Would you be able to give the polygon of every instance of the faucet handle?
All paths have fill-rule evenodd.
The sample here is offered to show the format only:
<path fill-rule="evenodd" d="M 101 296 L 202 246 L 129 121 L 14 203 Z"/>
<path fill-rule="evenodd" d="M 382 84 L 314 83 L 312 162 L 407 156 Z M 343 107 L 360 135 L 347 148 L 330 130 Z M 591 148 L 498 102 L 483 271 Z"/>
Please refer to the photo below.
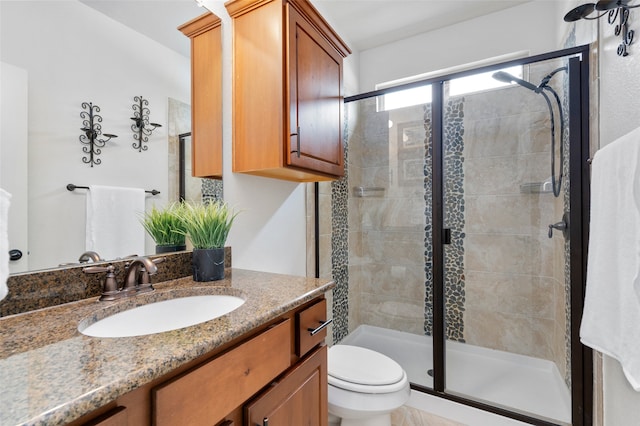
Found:
<path fill-rule="evenodd" d="M 115 268 L 114 269 L 113 265 L 109 265 L 107 266 L 96 266 L 86 267 L 82 269 L 83 272 L 89 274 L 105 272 L 113 272 Z"/>
<path fill-rule="evenodd" d="M 103 290 L 99 299 L 101 301 L 109 301 L 116 300 L 120 295 L 118 285 L 116 280 L 114 271 L 115 269 L 113 265 L 109 265 L 107 266 L 96 266 L 83 268 L 83 272 L 89 274 L 106 272 L 106 276 L 103 285 Z"/>

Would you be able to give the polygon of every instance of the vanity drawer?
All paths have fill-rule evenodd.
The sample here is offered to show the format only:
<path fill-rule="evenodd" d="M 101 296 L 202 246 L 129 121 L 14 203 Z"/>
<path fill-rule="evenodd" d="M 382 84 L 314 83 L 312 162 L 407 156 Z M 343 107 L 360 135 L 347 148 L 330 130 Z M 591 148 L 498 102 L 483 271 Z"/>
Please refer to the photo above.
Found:
<path fill-rule="evenodd" d="M 327 334 L 327 327 L 333 320 L 327 320 L 326 299 L 322 299 L 315 304 L 297 313 L 296 314 L 296 355 L 302 357 L 319 343 L 323 342 Z"/>
<path fill-rule="evenodd" d="M 290 366 L 290 351 L 291 345 L 290 320 L 285 320 L 235 348 L 181 376 L 157 387 L 152 390 L 153 424 L 158 426 L 182 424 L 187 425 L 213 425 L 253 395 Z"/>

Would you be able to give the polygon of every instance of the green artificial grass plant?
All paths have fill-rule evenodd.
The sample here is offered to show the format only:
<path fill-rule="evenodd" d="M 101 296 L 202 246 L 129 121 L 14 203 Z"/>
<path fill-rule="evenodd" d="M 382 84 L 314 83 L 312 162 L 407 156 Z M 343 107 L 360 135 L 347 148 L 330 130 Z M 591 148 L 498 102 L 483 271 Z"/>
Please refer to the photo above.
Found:
<path fill-rule="evenodd" d="M 180 246 L 185 244 L 185 225 L 182 216 L 181 211 L 185 208 L 183 203 L 173 203 L 163 209 L 157 209 L 154 205 L 150 211 L 145 213 L 141 219 L 141 223 L 145 229 L 150 235 L 158 246 L 173 245 Z"/>
<path fill-rule="evenodd" d="M 186 234 L 196 249 L 224 248 L 225 243 L 230 229 L 237 214 L 225 203 L 221 201 L 215 201 L 204 203 L 185 203 L 183 209 L 180 214 L 185 226 Z"/>

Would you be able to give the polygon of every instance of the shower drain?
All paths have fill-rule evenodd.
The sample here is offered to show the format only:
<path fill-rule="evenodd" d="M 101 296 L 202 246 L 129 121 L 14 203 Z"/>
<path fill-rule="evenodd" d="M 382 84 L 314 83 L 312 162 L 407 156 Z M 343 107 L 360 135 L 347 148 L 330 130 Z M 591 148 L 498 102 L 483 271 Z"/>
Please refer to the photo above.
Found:
<path fill-rule="evenodd" d="M 429 369 L 427 372 L 428 376 L 433 377 L 434 371 L 433 369 Z"/>

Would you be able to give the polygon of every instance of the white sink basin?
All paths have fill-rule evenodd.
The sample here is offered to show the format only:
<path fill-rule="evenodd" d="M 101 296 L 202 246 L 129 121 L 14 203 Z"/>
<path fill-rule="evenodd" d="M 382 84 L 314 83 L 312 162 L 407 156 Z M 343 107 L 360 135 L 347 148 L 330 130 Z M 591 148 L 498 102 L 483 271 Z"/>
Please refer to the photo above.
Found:
<path fill-rule="evenodd" d="M 86 327 L 79 326 L 79 331 L 86 335 L 96 337 L 124 337 L 148 335 L 182 328 L 208 321 L 226 314 L 236 309 L 246 301 L 239 297 L 227 295 L 197 295 L 156 302 L 126 310 L 104 318 Z"/>

